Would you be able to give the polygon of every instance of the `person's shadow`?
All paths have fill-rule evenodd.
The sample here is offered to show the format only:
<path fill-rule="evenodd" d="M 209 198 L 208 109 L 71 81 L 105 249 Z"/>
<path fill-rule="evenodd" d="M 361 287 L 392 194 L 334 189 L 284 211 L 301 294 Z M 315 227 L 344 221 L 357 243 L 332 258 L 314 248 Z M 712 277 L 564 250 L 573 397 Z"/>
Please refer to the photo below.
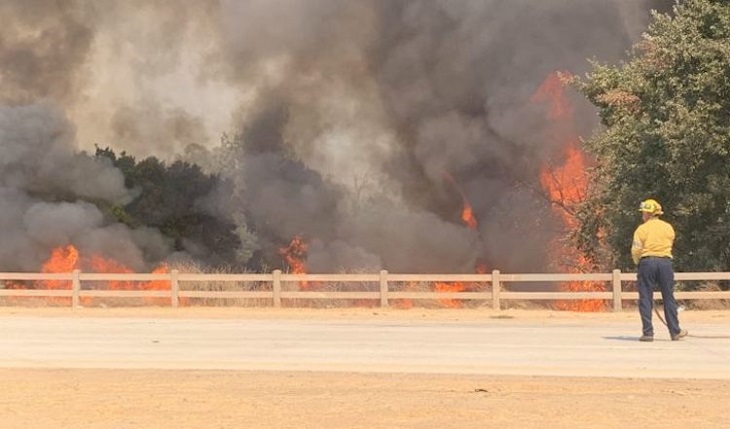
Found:
<path fill-rule="evenodd" d="M 730 340 L 730 335 L 705 335 L 691 334 L 687 336 L 692 338 L 709 339 L 715 339 Z M 634 336 L 604 336 L 603 339 L 617 341 L 634 341 L 638 342 L 640 337 Z M 663 339 L 655 337 L 654 341 L 671 341 L 667 338 Z"/>
<path fill-rule="evenodd" d="M 603 339 L 617 341 L 624 341 L 639 342 L 639 337 L 637 336 L 604 336 Z"/>

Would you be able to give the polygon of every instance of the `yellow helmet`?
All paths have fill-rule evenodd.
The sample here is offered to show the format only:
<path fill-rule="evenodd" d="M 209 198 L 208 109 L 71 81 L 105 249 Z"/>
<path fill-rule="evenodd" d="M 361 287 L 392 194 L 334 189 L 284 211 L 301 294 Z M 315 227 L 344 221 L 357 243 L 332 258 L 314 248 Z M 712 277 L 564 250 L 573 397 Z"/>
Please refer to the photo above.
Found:
<path fill-rule="evenodd" d="M 659 215 L 663 214 L 662 208 L 660 204 L 656 200 L 652 199 L 648 199 L 641 202 L 639 209 L 640 212 L 648 213 L 654 215 Z"/>

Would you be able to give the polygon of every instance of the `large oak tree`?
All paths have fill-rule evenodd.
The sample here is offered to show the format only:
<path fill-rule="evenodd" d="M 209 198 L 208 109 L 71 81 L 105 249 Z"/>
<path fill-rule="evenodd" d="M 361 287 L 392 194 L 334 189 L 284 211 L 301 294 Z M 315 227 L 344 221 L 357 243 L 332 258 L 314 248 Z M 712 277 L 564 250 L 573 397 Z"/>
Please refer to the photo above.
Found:
<path fill-rule="evenodd" d="M 730 2 L 715 0 L 687 0 L 676 3 L 672 14 L 655 13 L 647 31 L 623 63 L 616 65 L 593 63 L 593 69 L 586 76 L 572 80 L 574 84 L 598 109 L 604 128 L 586 141 L 586 148 L 596 159 L 590 195 L 580 210 L 581 229 L 576 237 L 580 246 L 597 260 L 624 269 L 632 268 L 629 252 L 633 231 L 640 221 L 638 206 L 642 199 L 657 198 L 665 208 L 665 218 L 673 224 L 677 232 L 675 247 L 676 268 L 681 271 L 730 270 Z"/>

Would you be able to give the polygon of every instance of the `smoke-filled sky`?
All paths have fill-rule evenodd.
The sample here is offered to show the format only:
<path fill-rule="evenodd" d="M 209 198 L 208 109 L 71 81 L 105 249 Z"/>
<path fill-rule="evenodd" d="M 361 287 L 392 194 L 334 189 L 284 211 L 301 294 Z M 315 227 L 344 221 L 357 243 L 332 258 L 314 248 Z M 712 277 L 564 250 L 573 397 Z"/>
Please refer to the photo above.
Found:
<path fill-rule="evenodd" d="M 54 246 L 72 244 L 113 257 L 138 270 L 170 253 L 158 232 L 105 223 L 93 200 L 122 205 L 134 198 L 133 190 L 124 189 L 120 171 L 76 154 L 97 144 L 136 155 L 175 159 L 193 142 L 214 151 L 224 133 L 241 137 L 243 145 L 223 173 L 237 184 L 237 197 L 218 202 L 256 234 L 259 259 L 276 265 L 277 249 L 300 233 L 310 242 L 308 266 L 313 271 L 384 268 L 402 272 L 472 272 L 478 261 L 500 270 L 525 271 L 545 268 L 547 243 L 561 232 L 539 185 L 540 167 L 561 160 L 561 143 L 550 137 L 544 106 L 528 101 L 543 80 L 556 70 L 584 73 L 590 57 L 613 63 L 621 58 L 645 28 L 651 8 L 667 8 L 671 1 L 629 0 L 180 0 L 173 2 L 158 0 L 4 0 L 0 4 L 0 224 L 4 237 L 0 250 L 0 269 L 36 270 Z M 587 135 L 596 124 L 593 109 L 574 94 L 576 130 Z M 474 232 L 460 222 L 463 197 L 472 205 L 479 226 Z"/>

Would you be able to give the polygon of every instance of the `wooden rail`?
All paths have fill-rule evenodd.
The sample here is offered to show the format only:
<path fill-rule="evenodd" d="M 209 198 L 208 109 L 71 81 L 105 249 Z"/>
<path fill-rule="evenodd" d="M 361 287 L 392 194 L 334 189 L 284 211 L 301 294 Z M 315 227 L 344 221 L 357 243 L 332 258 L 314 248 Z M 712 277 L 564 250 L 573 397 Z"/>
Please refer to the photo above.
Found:
<path fill-rule="evenodd" d="M 394 274 L 384 271 L 374 274 L 284 274 L 278 269 L 269 274 L 188 274 L 173 270 L 168 273 L 147 274 L 143 273 L 84 273 L 77 270 L 69 273 L 0 273 L 0 297 L 70 297 L 72 307 L 79 307 L 83 298 L 163 298 L 173 307 L 178 307 L 182 300 L 190 298 L 221 299 L 233 298 L 269 300 L 274 307 L 281 307 L 283 299 L 349 299 L 378 301 L 381 307 L 388 307 L 391 300 L 413 299 L 418 300 L 476 300 L 491 301 L 492 309 L 501 310 L 501 300 L 598 300 L 610 301 L 613 311 L 621 311 L 623 301 L 638 299 L 638 292 L 623 291 L 623 283 L 636 281 L 636 273 L 623 273 L 618 270 L 606 273 L 558 274 L 554 273 L 532 274 L 508 274 L 495 270 L 490 274 Z M 441 292 L 406 291 L 390 288 L 396 282 L 462 284 L 490 285 L 485 291 Z M 540 283 L 540 287 L 554 289 L 554 284 L 563 282 L 598 282 L 607 284 L 603 291 L 561 291 L 549 290 L 511 291 L 505 286 L 511 283 Z M 374 285 L 373 290 L 337 291 L 307 290 L 289 290 L 281 287 L 286 283 L 311 284 L 364 283 Z M 268 286 L 261 290 L 188 290 L 181 286 L 192 282 L 200 283 L 223 282 L 261 283 Z M 82 288 L 84 282 L 164 282 L 166 287 L 153 289 L 145 288 L 126 290 Z M 687 272 L 675 274 L 675 281 L 730 281 L 730 272 Z M 674 298 L 682 300 L 730 299 L 730 291 L 677 291 Z M 35 281 L 32 289 L 7 287 L 18 281 Z M 55 282 L 54 287 L 38 288 L 46 282 Z M 68 283 L 68 287 L 58 288 L 58 282 Z M 660 292 L 654 292 L 655 299 L 661 298 Z"/>

